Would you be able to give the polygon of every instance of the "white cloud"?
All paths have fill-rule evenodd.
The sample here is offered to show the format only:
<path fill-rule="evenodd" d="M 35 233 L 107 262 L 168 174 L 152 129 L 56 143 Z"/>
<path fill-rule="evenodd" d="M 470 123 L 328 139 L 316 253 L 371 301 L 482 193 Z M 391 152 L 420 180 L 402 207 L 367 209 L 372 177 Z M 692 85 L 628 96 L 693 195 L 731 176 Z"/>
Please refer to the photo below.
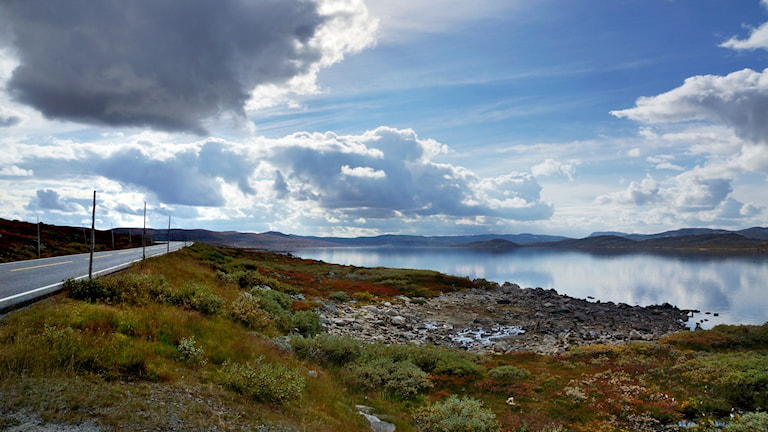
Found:
<path fill-rule="evenodd" d="M 381 127 L 358 136 L 338 136 L 326 134 L 297 134 L 273 148 L 265 159 L 278 169 L 275 186 L 287 198 L 314 202 L 324 209 L 342 211 L 341 219 L 350 220 L 362 216 L 369 220 L 373 218 L 429 217 L 436 216 L 455 218 L 478 216 L 514 219 L 546 218 L 552 214 L 551 206 L 540 201 L 540 188 L 531 175 L 510 175 L 492 179 L 478 179 L 475 174 L 462 167 L 434 162 L 431 158 L 446 148 L 432 140 L 422 140 L 411 130 L 403 130 Z"/>
<path fill-rule="evenodd" d="M 613 203 L 624 205 L 644 206 L 650 204 L 656 204 L 662 201 L 659 185 L 655 179 L 649 175 L 648 175 L 640 182 L 632 181 L 625 191 L 617 192 L 597 197 L 596 203 L 601 205 Z"/>
<path fill-rule="evenodd" d="M 751 30 L 750 35 L 747 39 L 740 39 L 735 36 L 724 42 L 719 46 L 736 50 L 768 49 L 768 23 L 765 23 L 760 26 Z M 760 0 L 764 7 L 768 7 L 768 0 Z"/>
<path fill-rule="evenodd" d="M 500 226 L 517 221 L 542 220 L 552 216 L 555 207 L 541 198 L 541 187 L 532 174 L 521 172 L 483 179 L 462 166 L 436 162 L 434 158 L 448 151 L 447 147 L 433 140 L 420 138 L 413 130 L 382 127 L 357 135 L 339 135 L 301 132 L 278 139 L 257 138 L 246 144 L 218 139 L 179 142 L 164 134 L 106 135 L 97 141 L 53 140 L 45 146 L 24 145 L 4 174 L 22 174 L 34 172 L 34 177 L 13 177 L 16 184 L 26 186 L 16 191 L 29 202 L 26 211 L 77 211 L 58 187 L 40 188 L 40 184 L 62 185 L 89 184 L 105 199 L 104 210 L 112 221 L 126 223 L 133 221 L 143 201 L 155 202 L 154 212 L 192 215 L 201 224 L 211 221 L 242 221 L 244 230 L 253 225 L 301 228 L 315 233 L 333 231 L 345 226 L 360 232 L 367 230 L 398 230 L 403 223 L 432 232 L 443 232 L 461 220 L 466 228 Z"/>
<path fill-rule="evenodd" d="M 577 162 L 568 162 L 564 163 L 556 161 L 552 159 L 547 159 L 540 164 L 533 166 L 530 170 L 535 177 L 561 175 L 566 177 L 571 181 L 573 181 L 573 176 L 575 173 Z"/>
<path fill-rule="evenodd" d="M 386 177 L 386 173 L 382 170 L 375 170 L 370 167 L 356 167 L 352 168 L 348 165 L 343 165 L 341 168 L 341 174 L 345 176 L 358 177 L 370 178 L 375 179 L 382 179 Z"/>
<path fill-rule="evenodd" d="M 496 16 L 502 12 L 517 8 L 526 3 L 515 0 L 500 1 L 490 0 L 476 0 L 472 2 L 461 0 L 367 0 L 367 4 L 372 14 L 381 20 L 382 37 L 388 40 L 401 41 L 417 34 L 453 31 L 462 24 L 484 18 Z"/>
<path fill-rule="evenodd" d="M 0 176 L 17 177 L 30 177 L 35 173 L 31 170 L 22 169 L 14 165 L 0 168 Z"/>
<path fill-rule="evenodd" d="M 665 191 L 665 195 L 677 210 L 685 212 L 691 212 L 714 209 L 726 200 L 728 196 L 732 191 L 731 184 L 731 180 L 726 178 L 705 178 L 698 175 L 694 172 L 690 172 L 679 175 L 676 179 L 676 185 Z"/>
<path fill-rule="evenodd" d="M 725 76 L 709 75 L 696 76 L 686 79 L 683 85 L 666 93 L 651 97 L 642 97 L 638 99 L 634 108 L 612 111 L 612 115 L 623 118 L 627 118 L 648 124 L 678 123 L 696 121 L 701 121 L 722 123 L 732 128 L 741 137 L 756 142 L 768 143 L 768 69 L 758 72 L 748 68 Z"/>

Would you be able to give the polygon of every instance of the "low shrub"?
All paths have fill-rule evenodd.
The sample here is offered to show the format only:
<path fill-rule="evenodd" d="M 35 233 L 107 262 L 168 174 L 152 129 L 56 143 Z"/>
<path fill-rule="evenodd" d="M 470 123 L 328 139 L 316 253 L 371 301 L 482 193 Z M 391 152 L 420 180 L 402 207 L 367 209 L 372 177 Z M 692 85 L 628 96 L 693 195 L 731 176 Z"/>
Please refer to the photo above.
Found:
<path fill-rule="evenodd" d="M 485 369 L 476 362 L 478 357 L 474 354 L 464 351 L 452 350 L 434 346 L 425 346 L 421 347 L 406 345 L 367 345 L 366 358 L 389 357 L 396 361 L 403 360 L 409 360 L 424 371 L 432 374 L 459 377 L 479 376 Z"/>
<path fill-rule="evenodd" d="M 238 297 L 234 300 L 230 306 L 233 319 L 255 330 L 263 330 L 273 325 L 272 315 L 261 308 L 259 299 L 248 292 L 241 292 Z"/>
<path fill-rule="evenodd" d="M 198 346 L 194 337 L 194 336 L 187 338 L 182 338 L 177 347 L 182 361 L 189 362 L 193 362 L 203 366 L 207 362 L 203 348 Z"/>
<path fill-rule="evenodd" d="M 371 293 L 367 291 L 357 291 L 352 294 L 352 297 L 356 300 L 364 302 L 369 302 L 374 300 L 375 296 Z"/>
<path fill-rule="evenodd" d="M 429 379 L 429 375 L 414 364 L 408 360 L 394 361 L 390 358 L 385 357 L 370 360 L 364 363 L 355 364 L 348 370 L 348 378 L 351 384 L 366 391 L 385 391 L 397 397 L 404 399 L 410 398 L 424 390 L 430 388 L 432 384 Z"/>
<path fill-rule="evenodd" d="M 703 408 L 715 411 L 719 408 L 726 415 L 731 407 L 747 411 L 768 410 L 768 355 L 757 352 L 740 352 L 742 353 L 712 354 L 696 357 L 677 368 L 683 370 L 683 376 L 690 380 L 690 385 L 699 388 L 708 389 L 712 399 L 702 401 Z"/>
<path fill-rule="evenodd" d="M 291 320 L 291 324 L 292 330 L 303 336 L 313 336 L 318 334 L 322 331 L 322 327 L 319 315 L 312 311 L 298 311 L 293 313 Z"/>
<path fill-rule="evenodd" d="M 503 383 L 509 383 L 523 380 L 529 377 L 530 373 L 528 370 L 509 365 L 494 368 L 488 371 L 488 378 Z"/>
<path fill-rule="evenodd" d="M 216 295 L 207 286 L 192 282 L 183 286 L 182 288 L 171 294 L 170 303 L 203 313 L 209 315 L 215 314 L 221 309 L 224 304 L 224 299 Z"/>
<path fill-rule="evenodd" d="M 221 380 L 224 385 L 234 391 L 256 401 L 282 404 L 300 398 L 306 385 L 304 376 L 300 370 L 290 368 L 282 364 L 274 363 L 266 363 L 259 360 L 243 363 L 225 363 L 220 370 Z"/>
<path fill-rule="evenodd" d="M 247 270 L 245 271 L 237 271 L 229 274 L 229 278 L 233 281 L 237 283 L 240 288 L 247 290 L 256 289 L 259 287 L 267 287 L 273 290 L 281 292 L 291 292 L 293 288 L 281 281 L 271 277 L 263 275 L 256 270 Z"/>
<path fill-rule="evenodd" d="M 348 293 L 341 291 L 335 291 L 337 292 L 333 292 L 328 295 L 328 299 L 334 302 L 339 303 L 345 303 L 351 300 L 352 298 Z"/>
<path fill-rule="evenodd" d="M 722 430 L 725 432 L 749 432 L 768 431 L 768 413 L 764 412 L 750 412 L 741 415 L 735 416 L 731 422 Z"/>
<path fill-rule="evenodd" d="M 363 348 L 360 342 L 349 336 L 333 336 L 326 334 L 319 334 L 313 338 L 297 337 L 290 338 L 290 344 L 298 356 L 303 359 L 310 359 L 323 364 L 330 365 L 341 366 L 346 365 L 359 359 L 363 352 Z"/>
<path fill-rule="evenodd" d="M 500 426 L 493 412 L 483 407 L 482 402 L 470 397 L 460 397 L 453 395 L 447 399 L 433 404 L 420 410 L 417 414 L 415 420 L 416 430 L 420 432 L 500 432 Z"/>
<path fill-rule="evenodd" d="M 111 304 L 122 302 L 122 293 L 118 286 L 113 284 L 102 284 L 98 279 L 82 279 L 78 280 L 72 279 L 66 279 L 63 284 L 63 290 L 70 298 L 92 302 L 100 301 Z"/>
<path fill-rule="evenodd" d="M 763 349 L 768 348 L 768 323 L 761 326 L 739 325 L 719 325 L 709 330 L 690 332 L 679 332 L 668 335 L 661 339 L 661 343 L 667 344 L 680 349 L 686 349 L 700 351 L 718 351 L 732 349 Z"/>

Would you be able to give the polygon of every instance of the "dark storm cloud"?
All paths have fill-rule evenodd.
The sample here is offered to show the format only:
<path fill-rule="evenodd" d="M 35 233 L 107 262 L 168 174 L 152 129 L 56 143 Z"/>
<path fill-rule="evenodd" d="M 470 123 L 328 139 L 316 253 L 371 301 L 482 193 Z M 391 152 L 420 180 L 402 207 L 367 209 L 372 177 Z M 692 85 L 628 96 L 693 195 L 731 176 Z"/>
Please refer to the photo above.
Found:
<path fill-rule="evenodd" d="M 248 176 L 253 169 L 244 158 L 234 153 L 217 142 L 207 142 L 199 149 L 191 149 L 175 153 L 172 158 L 160 159 L 154 158 L 135 148 L 124 149 L 108 157 L 93 161 L 94 173 L 125 184 L 130 184 L 152 192 L 164 203 L 197 206 L 220 207 L 226 203 L 219 179 L 236 184 L 243 193 L 254 193 L 248 183 Z"/>
<path fill-rule="evenodd" d="M 324 22 L 316 2 L 305 0 L 67 0 L 0 1 L 0 28 L 4 23 L 8 27 L 19 63 L 7 84 L 8 91 L 18 101 L 32 106 L 50 118 L 113 126 L 145 126 L 165 130 L 204 133 L 203 120 L 224 113 L 244 116 L 243 108 L 253 87 L 266 83 L 279 84 L 306 72 L 322 57 L 321 48 L 308 42 Z"/>
<path fill-rule="evenodd" d="M 14 116 L 5 116 L 0 113 L 0 127 L 9 127 L 14 126 L 20 123 L 21 121 L 20 117 Z"/>
<path fill-rule="evenodd" d="M 82 212 L 83 208 L 78 204 L 70 202 L 62 198 L 57 191 L 49 189 L 41 189 L 36 191 L 36 195 L 31 199 L 30 203 L 26 206 L 28 210 L 53 210 L 68 213 L 75 213 Z"/>
<path fill-rule="evenodd" d="M 143 149 L 135 147 L 127 147 L 108 155 L 101 155 L 91 152 L 76 160 L 68 160 L 57 157 L 38 156 L 28 158 L 18 165 L 33 172 L 39 179 L 97 175 L 153 193 L 162 203 L 192 206 L 220 207 L 226 204 L 222 185 L 226 183 L 236 185 L 244 195 L 255 193 L 247 180 L 254 170 L 254 162 L 232 147 L 218 141 L 210 140 L 192 147 L 177 151 L 161 158 L 149 154 Z M 128 214 L 133 214 L 123 207 L 122 211 Z"/>

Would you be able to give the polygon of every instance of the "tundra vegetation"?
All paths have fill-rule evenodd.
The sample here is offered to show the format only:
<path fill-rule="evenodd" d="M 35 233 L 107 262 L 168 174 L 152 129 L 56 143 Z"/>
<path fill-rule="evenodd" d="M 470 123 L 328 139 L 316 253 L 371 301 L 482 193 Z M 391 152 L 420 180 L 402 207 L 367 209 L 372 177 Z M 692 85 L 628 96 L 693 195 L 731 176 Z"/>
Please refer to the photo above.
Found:
<path fill-rule="evenodd" d="M 53 424 L 91 424 L 103 430 L 369 431 L 367 421 L 356 413 L 355 404 L 372 406 L 402 431 L 428 432 L 447 431 L 737 431 L 768 430 L 768 326 L 717 326 L 713 330 L 676 333 L 657 341 L 618 346 L 589 346 L 550 356 L 528 353 L 480 356 L 468 352 L 428 346 L 365 344 L 351 338 L 323 334 L 318 312 L 324 303 L 398 301 L 397 296 L 428 297 L 466 288 L 494 289 L 492 284 L 427 271 L 339 266 L 277 254 L 217 248 L 198 243 L 174 254 L 148 259 L 119 274 L 91 281 L 67 281 L 63 293 L 0 319 L 0 428 L 20 425 L 29 414 Z"/>

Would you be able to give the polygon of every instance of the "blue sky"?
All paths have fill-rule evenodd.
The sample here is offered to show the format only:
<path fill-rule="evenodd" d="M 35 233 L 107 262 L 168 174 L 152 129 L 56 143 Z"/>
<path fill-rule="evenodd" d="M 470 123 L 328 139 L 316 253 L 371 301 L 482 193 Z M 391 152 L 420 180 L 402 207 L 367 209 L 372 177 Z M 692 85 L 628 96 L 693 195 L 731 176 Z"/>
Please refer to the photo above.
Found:
<path fill-rule="evenodd" d="M 0 217 L 78 226 L 89 223 L 91 191 L 98 190 L 98 227 L 141 226 L 144 201 L 148 204 L 150 225 L 164 227 L 170 214 L 174 227 L 341 236 L 388 234 L 547 233 L 581 237 L 595 231 L 656 232 L 684 227 L 743 228 L 766 225 L 768 210 L 768 0 L 536 0 L 476 0 L 256 0 L 137 2 L 74 0 L 63 4 L 52 0 L 0 3 Z"/>

